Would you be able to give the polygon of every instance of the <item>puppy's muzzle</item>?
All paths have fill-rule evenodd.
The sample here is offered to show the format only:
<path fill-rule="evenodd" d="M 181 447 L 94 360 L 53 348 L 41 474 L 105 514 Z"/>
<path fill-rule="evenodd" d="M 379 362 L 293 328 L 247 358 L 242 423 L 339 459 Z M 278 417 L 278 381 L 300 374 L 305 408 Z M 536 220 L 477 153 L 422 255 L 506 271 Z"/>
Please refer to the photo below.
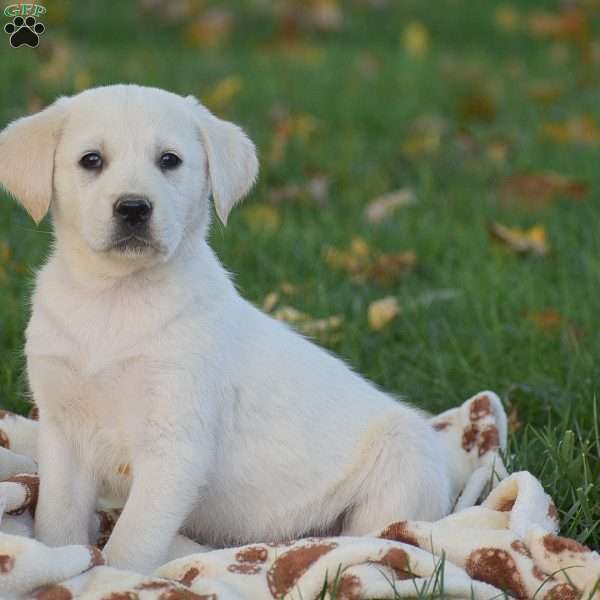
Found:
<path fill-rule="evenodd" d="M 142 228 L 151 217 L 153 208 L 148 198 L 144 196 L 130 194 L 120 196 L 113 206 L 113 213 L 116 219 L 127 229 L 133 232 Z"/>

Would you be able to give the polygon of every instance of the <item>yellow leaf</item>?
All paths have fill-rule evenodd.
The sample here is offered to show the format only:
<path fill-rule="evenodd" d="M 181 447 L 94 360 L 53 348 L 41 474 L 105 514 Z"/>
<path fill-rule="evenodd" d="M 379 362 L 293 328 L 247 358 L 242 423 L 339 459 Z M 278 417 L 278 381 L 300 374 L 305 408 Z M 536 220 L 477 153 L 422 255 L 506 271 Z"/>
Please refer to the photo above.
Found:
<path fill-rule="evenodd" d="M 285 305 L 277 309 L 273 314 L 276 319 L 292 324 L 297 330 L 306 335 L 317 337 L 322 340 L 331 342 L 337 340 L 336 336 L 331 337 L 332 330 L 338 330 L 344 321 L 342 315 L 335 315 L 320 319 L 313 319 L 308 315 L 290 306 Z"/>
<path fill-rule="evenodd" d="M 213 111 L 219 112 L 226 108 L 237 94 L 241 91 L 243 84 L 241 77 L 237 76 L 230 76 L 217 83 L 203 98 L 205 104 Z"/>
<path fill-rule="evenodd" d="M 255 232 L 271 232 L 277 230 L 281 223 L 281 216 L 279 210 L 273 206 L 262 204 L 253 204 L 245 209 L 243 213 L 245 220 L 250 228 Z"/>
<path fill-rule="evenodd" d="M 365 211 L 365 215 L 368 221 L 372 223 L 379 223 L 388 218 L 400 207 L 410 205 L 416 203 L 416 198 L 414 192 L 409 189 L 404 189 L 385 194 L 374 199 L 368 204 Z"/>
<path fill-rule="evenodd" d="M 562 122 L 556 122 L 544 124 L 542 128 L 543 135 L 559 143 L 577 143 L 595 147 L 600 144 L 600 128 L 594 116 L 587 114 L 573 116 Z"/>
<path fill-rule="evenodd" d="M 429 32 L 423 23 L 419 21 L 411 21 L 404 29 L 402 36 L 402 41 L 404 48 L 409 55 L 413 57 L 422 57 L 428 52 L 429 44 Z"/>
<path fill-rule="evenodd" d="M 279 293 L 274 291 L 267 294 L 263 302 L 263 310 L 266 312 L 271 312 L 278 302 L 279 300 Z"/>
<path fill-rule="evenodd" d="M 12 254 L 11 249 L 8 243 L 4 240 L 0 240 L 0 261 L 3 262 L 8 262 L 11 258 Z"/>
<path fill-rule="evenodd" d="M 492 223 L 489 227 L 489 233 L 493 239 L 502 243 L 518 254 L 531 254 L 539 256 L 545 256 L 549 254 L 549 248 L 547 242 L 545 228 L 541 225 L 537 225 L 527 230 L 523 230 L 516 228 L 510 228 L 498 223 Z"/>
<path fill-rule="evenodd" d="M 74 88 L 76 92 L 80 92 L 90 87 L 91 87 L 92 79 L 90 72 L 86 69 L 80 69 L 75 73 L 74 80 Z"/>
<path fill-rule="evenodd" d="M 513 32 L 519 29 L 522 19 L 521 14 L 516 10 L 514 6 L 504 4 L 497 7 L 494 14 L 495 25 L 500 29 L 507 32 Z"/>
<path fill-rule="evenodd" d="M 214 47 L 221 45 L 227 40 L 234 26 L 234 14 L 226 9 L 216 8 L 206 12 L 203 16 L 196 20 L 191 22 L 185 30 L 185 40 L 187 44 L 191 46 Z"/>
<path fill-rule="evenodd" d="M 341 250 L 334 248 L 328 248 L 325 253 L 325 260 L 332 267 L 346 271 L 352 275 L 359 273 L 367 268 L 370 262 L 369 258 L 370 254 L 370 249 L 366 241 L 361 238 L 354 238 L 351 243 L 350 250 Z"/>
<path fill-rule="evenodd" d="M 64 81 L 71 66 L 73 61 L 73 48 L 65 39 L 59 38 L 55 38 L 49 46 L 50 50 L 50 58 L 41 67 L 38 72 L 39 79 L 45 83 L 54 84 L 60 83 Z"/>
<path fill-rule="evenodd" d="M 309 319 L 309 315 L 298 310 L 293 307 L 285 305 L 279 308 L 272 314 L 276 319 L 290 323 L 296 323 L 300 321 L 305 321 Z"/>
<path fill-rule="evenodd" d="M 368 308 L 368 319 L 369 325 L 374 331 L 379 331 L 385 328 L 400 312 L 400 306 L 397 299 L 391 295 L 382 299 L 372 302 Z"/>

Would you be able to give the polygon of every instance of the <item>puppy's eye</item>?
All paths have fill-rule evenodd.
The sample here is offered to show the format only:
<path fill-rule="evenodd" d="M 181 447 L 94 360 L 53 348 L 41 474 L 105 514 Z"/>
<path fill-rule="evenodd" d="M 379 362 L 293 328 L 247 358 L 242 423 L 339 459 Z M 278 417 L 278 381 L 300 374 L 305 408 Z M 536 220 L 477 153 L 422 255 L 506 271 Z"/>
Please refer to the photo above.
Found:
<path fill-rule="evenodd" d="M 179 166 L 183 161 L 175 154 L 171 152 L 167 152 L 162 154 L 159 160 L 159 167 L 164 170 L 170 170 L 175 168 Z"/>
<path fill-rule="evenodd" d="M 90 152 L 83 155 L 79 162 L 82 167 L 87 170 L 98 170 L 102 168 L 103 164 L 103 160 L 100 154 L 95 152 Z"/>

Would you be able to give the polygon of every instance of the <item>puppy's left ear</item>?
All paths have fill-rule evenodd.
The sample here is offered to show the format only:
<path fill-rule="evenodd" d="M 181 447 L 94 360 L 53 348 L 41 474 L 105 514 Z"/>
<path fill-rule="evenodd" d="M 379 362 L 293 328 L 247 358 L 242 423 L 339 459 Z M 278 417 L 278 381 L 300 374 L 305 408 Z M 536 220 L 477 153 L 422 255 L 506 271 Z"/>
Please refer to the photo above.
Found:
<path fill-rule="evenodd" d="M 33 115 L 21 118 L 9 124 L 0 134 L 0 184 L 21 203 L 38 224 L 47 213 L 51 201 L 53 184 L 54 156 L 66 110 L 67 98 L 59 98 L 56 102 L 40 112 Z"/>
<path fill-rule="evenodd" d="M 221 221 L 226 224 L 229 213 L 235 204 L 246 195 L 253 185 L 257 177 L 259 166 L 255 146 L 240 127 L 231 123 L 218 118 L 192 96 L 185 98 L 190 104 L 199 128 L 208 158 L 208 167 L 212 194 L 216 211 Z"/>

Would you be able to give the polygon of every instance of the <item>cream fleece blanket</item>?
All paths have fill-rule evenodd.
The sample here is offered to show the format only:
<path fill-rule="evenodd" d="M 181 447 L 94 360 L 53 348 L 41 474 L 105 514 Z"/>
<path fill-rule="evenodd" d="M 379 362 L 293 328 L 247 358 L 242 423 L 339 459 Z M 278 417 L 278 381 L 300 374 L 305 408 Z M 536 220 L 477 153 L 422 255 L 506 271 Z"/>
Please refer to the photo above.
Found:
<path fill-rule="evenodd" d="M 50 549 L 33 539 L 33 522 L 37 497 L 36 454 L 37 422 L 5 412 L 0 417 L 0 513 L 0 597 L 10 599 L 68 600 L 74 598 L 113 600 L 252 600 L 336 598 L 340 600 L 439 596 L 442 586 L 446 598 L 489 600 L 508 596 L 551 600 L 600 599 L 600 555 L 572 540 L 556 536 L 559 526 L 556 508 L 535 477 L 527 472 L 507 474 L 497 451 L 506 445 L 506 417 L 499 399 L 491 392 L 482 392 L 461 405 L 432 419 L 433 428 L 441 435 L 456 467 L 453 478 L 462 490 L 452 514 L 436 522 L 398 521 L 365 537 L 310 538 L 274 544 L 258 542 L 244 547 L 210 550 L 180 535 L 169 551 L 172 559 L 150 577 L 105 566 L 99 547 L 75 545 Z M 97 543 L 100 548 L 106 541 L 119 510 L 97 510 Z M 115 476 L 129 476 L 125 466 Z"/>

